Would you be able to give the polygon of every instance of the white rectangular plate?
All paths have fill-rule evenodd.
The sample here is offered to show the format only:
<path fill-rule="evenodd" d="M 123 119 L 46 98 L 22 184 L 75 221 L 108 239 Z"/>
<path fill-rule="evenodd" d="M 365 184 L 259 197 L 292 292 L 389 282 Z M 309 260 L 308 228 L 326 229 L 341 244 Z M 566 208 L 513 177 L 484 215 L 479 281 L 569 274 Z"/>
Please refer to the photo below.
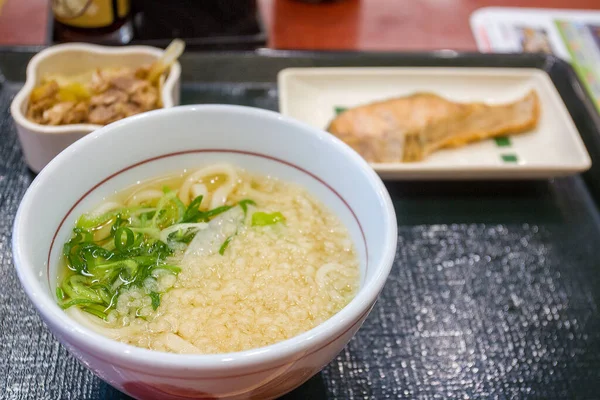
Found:
<path fill-rule="evenodd" d="M 591 161 L 580 136 L 560 96 L 548 75 L 540 69 L 506 68 L 447 68 L 435 67 L 419 68 L 292 68 L 281 70 L 278 76 L 280 113 L 324 130 L 336 114 L 336 108 L 348 108 L 390 98 L 408 95 L 417 92 L 432 92 L 453 101 L 464 102 L 482 101 L 492 104 L 511 102 L 523 96 L 531 89 L 535 89 L 539 96 L 541 107 L 540 121 L 536 129 L 528 133 L 509 137 L 509 143 L 498 143 L 494 140 L 488 140 L 458 148 L 437 151 L 419 163 L 375 163 L 371 166 L 385 179 L 530 179 L 554 177 L 582 172 L 590 168 Z"/>

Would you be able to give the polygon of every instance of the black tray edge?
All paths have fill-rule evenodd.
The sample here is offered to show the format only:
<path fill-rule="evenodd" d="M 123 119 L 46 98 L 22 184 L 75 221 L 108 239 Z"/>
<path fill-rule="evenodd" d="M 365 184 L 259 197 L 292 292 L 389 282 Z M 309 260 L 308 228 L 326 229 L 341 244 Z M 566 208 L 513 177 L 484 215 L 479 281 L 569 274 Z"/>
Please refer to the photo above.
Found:
<path fill-rule="evenodd" d="M 592 160 L 592 167 L 582 175 L 590 188 L 596 204 L 600 204 L 600 179 L 594 179 L 600 176 L 600 115 L 596 110 L 592 100 L 576 73 L 569 63 L 555 56 L 544 54 L 462 52 L 450 50 L 441 50 L 426 52 L 394 52 L 330 50 L 324 51 L 298 50 L 279 50 L 267 48 L 260 48 L 255 50 L 231 51 L 233 50 L 199 52 L 191 50 L 186 52 L 182 58 L 225 58 L 275 60 L 293 59 L 306 61 L 307 66 L 311 66 L 311 61 L 326 61 L 327 65 L 334 66 L 338 60 L 342 66 L 345 61 L 363 62 L 372 66 L 378 63 L 400 66 L 445 67 L 535 68 L 545 71 L 551 78 L 578 129 Z M 23 62 L 37 52 L 51 46 L 0 46 L 0 84 L 10 80 L 2 71 L 3 55 L 13 54 L 22 57 L 19 61 Z M 268 81 L 273 81 L 274 76 L 268 76 Z"/>

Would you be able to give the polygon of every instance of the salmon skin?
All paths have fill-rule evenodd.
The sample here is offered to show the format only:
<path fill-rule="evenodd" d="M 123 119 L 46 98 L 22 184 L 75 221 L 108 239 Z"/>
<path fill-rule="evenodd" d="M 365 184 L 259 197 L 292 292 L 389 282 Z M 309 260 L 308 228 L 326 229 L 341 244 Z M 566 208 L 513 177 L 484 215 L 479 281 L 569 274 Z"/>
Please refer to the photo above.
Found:
<path fill-rule="evenodd" d="M 327 130 L 351 146 L 369 162 L 378 163 L 411 162 L 421 161 L 434 151 L 444 148 L 458 147 L 473 142 L 504 135 L 523 133 L 534 129 L 538 123 L 540 111 L 539 98 L 533 90 L 515 102 L 498 105 L 491 105 L 479 102 L 473 103 L 463 103 L 453 102 L 433 93 L 417 93 L 404 97 L 377 102 L 353 108 L 342 113 L 331 122 Z"/>

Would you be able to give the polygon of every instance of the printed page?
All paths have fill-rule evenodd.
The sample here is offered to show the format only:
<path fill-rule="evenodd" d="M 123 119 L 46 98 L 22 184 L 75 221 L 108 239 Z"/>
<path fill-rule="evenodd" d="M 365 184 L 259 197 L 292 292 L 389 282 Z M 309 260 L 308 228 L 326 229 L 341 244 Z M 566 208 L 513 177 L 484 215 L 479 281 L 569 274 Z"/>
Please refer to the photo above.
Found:
<path fill-rule="evenodd" d="M 600 11 L 587 11 L 491 7 L 478 10 L 471 16 L 471 25 L 479 50 L 483 52 L 513 53 L 518 52 L 543 52 L 552 54 L 571 62 L 600 112 Z"/>

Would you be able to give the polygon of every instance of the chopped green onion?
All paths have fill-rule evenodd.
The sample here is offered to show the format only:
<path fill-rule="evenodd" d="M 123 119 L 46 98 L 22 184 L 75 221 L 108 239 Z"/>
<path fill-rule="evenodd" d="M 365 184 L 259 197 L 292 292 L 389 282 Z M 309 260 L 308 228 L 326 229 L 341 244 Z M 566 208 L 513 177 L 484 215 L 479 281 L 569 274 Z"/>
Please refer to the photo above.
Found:
<path fill-rule="evenodd" d="M 159 307 L 160 303 L 160 294 L 155 292 L 151 292 L 149 295 L 152 301 L 152 306 L 153 310 L 155 310 Z"/>
<path fill-rule="evenodd" d="M 504 154 L 502 155 L 501 156 L 502 160 L 507 163 L 517 163 L 518 161 L 518 159 L 517 155 L 513 154 Z"/>
<path fill-rule="evenodd" d="M 264 226 L 271 225 L 275 224 L 279 222 L 285 222 L 285 217 L 279 212 L 275 212 L 270 214 L 262 212 L 255 212 L 252 216 L 252 226 Z"/>
<path fill-rule="evenodd" d="M 204 218 L 208 219 L 209 218 L 216 216 L 227 211 L 233 207 L 234 206 L 230 206 L 226 205 L 225 206 L 221 206 L 208 211 L 204 212 Z"/>
<path fill-rule="evenodd" d="M 99 303 L 103 301 L 101 296 L 97 292 L 97 291 L 89 288 L 89 283 L 90 279 L 88 277 L 79 275 L 72 275 L 66 279 L 61 287 L 64 292 L 72 299 L 86 299 L 94 302 Z"/>
<path fill-rule="evenodd" d="M 87 305 L 82 307 L 82 310 L 87 312 L 98 317 L 99 318 L 106 320 L 107 316 L 106 312 L 104 310 L 100 309 L 99 309 L 97 304 L 90 304 L 92 305 Z M 102 306 L 99 307 L 102 308 Z"/>
<path fill-rule="evenodd" d="M 133 232 L 137 233 L 146 234 L 154 238 L 158 238 L 160 234 L 160 229 L 152 227 L 148 227 L 144 228 L 130 228 Z"/>
<path fill-rule="evenodd" d="M 219 250 L 219 254 L 222 255 L 224 255 L 224 253 L 232 239 L 233 239 L 233 236 L 229 236 L 224 242 L 221 246 Z"/>
<path fill-rule="evenodd" d="M 125 210 L 114 210 L 109 212 L 108 212 L 99 216 L 92 216 L 88 214 L 83 214 L 78 220 L 76 224 L 77 227 L 83 229 L 92 229 L 96 227 L 101 226 L 107 223 L 117 216 L 117 215 Z"/>
<path fill-rule="evenodd" d="M 497 146 L 500 147 L 509 147 L 511 146 L 511 142 L 510 137 L 506 136 L 502 136 L 504 137 L 498 137 L 494 138 L 495 141 Z"/>
<path fill-rule="evenodd" d="M 199 207 L 203 199 L 202 194 L 192 201 L 185 211 L 184 216 L 181 222 L 184 223 L 207 222 L 212 218 L 233 208 L 234 206 L 229 205 L 225 205 L 215 208 L 211 210 L 204 211 L 200 211 Z M 254 201 L 250 199 L 243 199 L 238 204 L 243 210 L 246 215 L 248 205 L 257 205 Z"/>
<path fill-rule="evenodd" d="M 115 246 L 119 251 L 124 252 L 128 251 L 129 248 L 133 246 L 135 239 L 133 231 L 130 229 L 125 227 L 121 227 L 116 230 L 115 234 L 114 239 Z M 125 243 L 122 242 L 124 232 L 126 236 Z"/>
<path fill-rule="evenodd" d="M 61 308 L 66 309 L 70 307 L 75 305 L 86 304 L 99 304 L 89 299 L 75 299 L 62 303 L 59 304 Z"/>
<path fill-rule="evenodd" d="M 345 107 L 339 106 L 335 106 L 337 107 L 334 107 L 335 114 L 338 115 L 346 111 L 348 109 Z"/>
<path fill-rule="evenodd" d="M 196 222 L 199 218 L 202 213 L 199 209 L 203 199 L 202 194 L 193 200 L 188 206 L 184 213 L 183 217 L 182 222 Z"/>
<path fill-rule="evenodd" d="M 186 210 L 185 207 L 174 191 L 169 191 L 162 197 L 161 197 L 156 207 L 157 210 L 152 219 L 152 226 L 162 229 L 176 223 L 181 222 Z"/>
<path fill-rule="evenodd" d="M 178 267 L 173 265 L 164 264 L 154 268 L 157 270 L 163 269 L 174 274 L 179 274 L 177 273 L 181 272 L 181 268 Z"/>
<path fill-rule="evenodd" d="M 248 205 L 251 205 L 256 206 L 256 204 L 253 200 L 249 199 L 243 199 L 238 203 L 246 216 L 247 212 Z"/>
<path fill-rule="evenodd" d="M 192 241 L 198 231 L 193 229 L 187 228 L 189 229 L 180 229 L 168 235 L 167 240 L 171 242 L 175 242 L 188 244 Z"/>

